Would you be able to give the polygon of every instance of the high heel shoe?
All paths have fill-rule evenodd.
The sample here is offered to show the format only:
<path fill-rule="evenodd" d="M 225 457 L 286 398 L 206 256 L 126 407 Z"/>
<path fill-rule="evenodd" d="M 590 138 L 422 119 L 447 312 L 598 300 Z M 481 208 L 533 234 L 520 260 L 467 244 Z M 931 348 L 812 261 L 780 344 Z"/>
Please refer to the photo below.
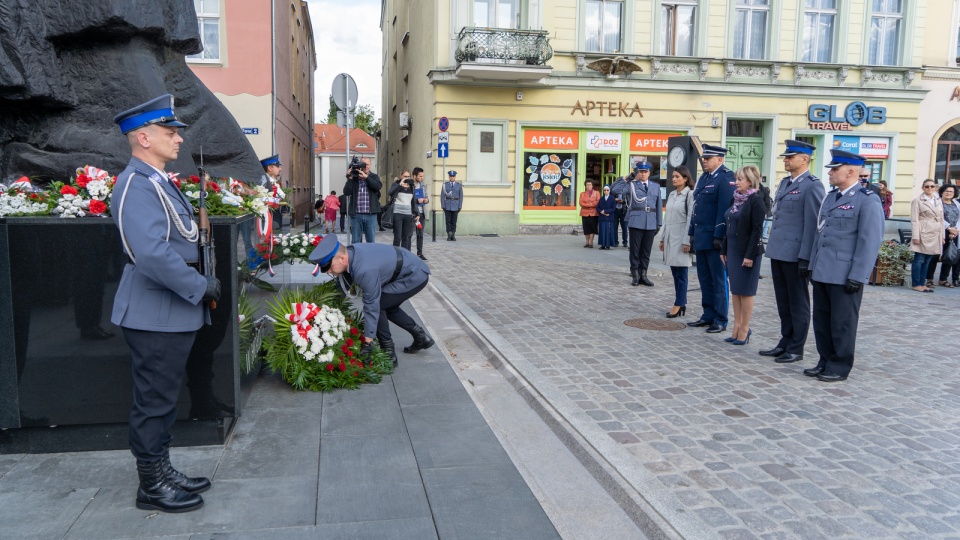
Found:
<path fill-rule="evenodd" d="M 733 337 L 728 337 L 724 339 L 724 342 L 731 343 L 735 342 L 737 338 Z"/>
<path fill-rule="evenodd" d="M 685 315 L 686 307 L 681 305 L 676 313 L 672 313 L 668 312 L 666 315 L 666 318 L 676 318 Z"/>
<path fill-rule="evenodd" d="M 748 343 L 751 335 L 752 333 L 752 329 L 750 329 L 745 339 L 743 340 L 735 340 L 731 342 L 732 344 L 737 345 L 744 345 Z"/>

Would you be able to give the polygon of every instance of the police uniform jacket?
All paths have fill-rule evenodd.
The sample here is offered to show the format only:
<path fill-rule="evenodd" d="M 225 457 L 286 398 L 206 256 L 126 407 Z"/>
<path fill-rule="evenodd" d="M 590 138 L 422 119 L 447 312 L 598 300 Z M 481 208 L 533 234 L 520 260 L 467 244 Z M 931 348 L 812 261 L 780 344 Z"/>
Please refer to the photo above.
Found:
<path fill-rule="evenodd" d="M 835 190 L 825 195 L 818 217 L 818 231 L 811 254 L 809 267 L 813 272 L 812 279 L 822 283 L 844 285 L 848 279 L 861 283 L 866 283 L 876 261 L 884 230 L 884 217 L 880 200 L 871 190 L 855 186 L 837 200 Z"/>
<path fill-rule="evenodd" d="M 440 197 L 442 210 L 459 211 L 462 209 L 463 196 L 462 185 L 457 182 L 449 182 L 449 181 L 442 184 Z"/>
<path fill-rule="evenodd" d="M 653 181 L 649 181 L 645 184 L 638 180 L 629 181 L 620 177 L 611 187 L 611 191 L 623 199 L 626 206 L 626 219 L 629 228 L 644 230 L 655 230 L 660 228 L 662 224 L 662 201 L 659 184 Z"/>
<path fill-rule="evenodd" d="M 413 290 L 427 279 L 430 272 L 429 267 L 417 256 L 405 249 L 397 249 L 390 244 L 362 243 L 350 246 L 348 272 L 354 283 L 360 287 L 363 297 L 364 335 L 370 338 L 375 338 L 379 318 L 381 313 L 380 306 L 381 293 L 399 294 Z M 396 279 L 391 281 L 396 268 L 398 252 L 402 258 L 402 268 Z"/>
<path fill-rule="evenodd" d="M 127 167 L 117 178 L 113 193 L 113 219 L 120 228 L 136 262 L 126 263 L 115 297 L 111 321 L 119 326 L 139 330 L 165 332 L 186 332 L 198 330 L 205 322 L 209 324 L 209 313 L 202 302 L 206 287 L 206 280 L 196 269 L 186 265 L 199 261 L 198 242 L 186 240 L 168 218 L 155 185 L 160 185 L 183 224 L 189 228 L 193 220 L 193 208 L 177 187 L 149 165 L 137 158 L 132 158 Z"/>
<path fill-rule="evenodd" d="M 819 179 L 806 171 L 792 182 L 789 176 L 781 180 L 773 202 L 773 217 L 767 245 L 767 257 L 786 262 L 796 262 L 800 259 L 809 261 L 816 234 L 818 212 L 826 190 Z"/>
<path fill-rule="evenodd" d="M 693 250 L 706 250 L 713 249 L 713 238 L 723 239 L 725 232 L 725 213 L 731 204 L 735 188 L 735 180 L 734 173 L 723 164 L 716 170 L 711 174 L 703 173 L 699 179 L 693 192 L 694 202 L 694 213 L 688 233 L 693 239 L 692 246 Z"/>

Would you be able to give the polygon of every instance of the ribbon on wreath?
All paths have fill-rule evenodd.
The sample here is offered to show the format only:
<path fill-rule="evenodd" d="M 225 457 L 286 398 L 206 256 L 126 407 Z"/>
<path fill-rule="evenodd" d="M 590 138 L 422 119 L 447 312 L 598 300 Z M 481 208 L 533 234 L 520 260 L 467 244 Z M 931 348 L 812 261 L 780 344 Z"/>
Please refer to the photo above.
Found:
<path fill-rule="evenodd" d="M 267 260 L 268 274 L 273 278 L 276 274 L 272 267 L 272 259 L 274 243 L 273 228 L 273 221 L 269 209 L 265 208 L 262 213 L 256 217 L 257 233 L 261 243 L 269 243 L 269 250 L 264 258 Z"/>
<path fill-rule="evenodd" d="M 82 174 L 88 177 L 93 180 L 107 180 L 110 176 L 108 172 L 104 170 L 88 165 L 77 169 L 75 174 L 78 176 Z"/>
<path fill-rule="evenodd" d="M 310 322 L 322 309 L 315 304 L 306 302 L 292 304 L 293 313 L 287 315 L 288 321 L 292 322 L 291 332 L 295 338 L 298 334 L 302 339 L 308 339 L 308 333 L 312 327 Z"/>
<path fill-rule="evenodd" d="M 317 234 L 311 242 L 311 243 L 315 248 L 322 240 L 323 236 L 318 234 Z M 320 272 L 320 264 L 316 264 L 312 272 L 312 277 L 317 277 Z"/>

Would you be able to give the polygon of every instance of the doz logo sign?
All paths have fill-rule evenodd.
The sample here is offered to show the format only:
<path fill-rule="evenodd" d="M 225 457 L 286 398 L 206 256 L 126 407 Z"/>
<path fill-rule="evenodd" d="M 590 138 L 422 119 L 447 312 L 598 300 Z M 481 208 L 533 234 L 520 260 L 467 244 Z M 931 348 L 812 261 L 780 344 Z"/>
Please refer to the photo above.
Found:
<path fill-rule="evenodd" d="M 592 132 L 587 134 L 587 145 L 590 150 L 603 150 L 620 151 L 622 143 L 622 133 L 598 132 Z"/>

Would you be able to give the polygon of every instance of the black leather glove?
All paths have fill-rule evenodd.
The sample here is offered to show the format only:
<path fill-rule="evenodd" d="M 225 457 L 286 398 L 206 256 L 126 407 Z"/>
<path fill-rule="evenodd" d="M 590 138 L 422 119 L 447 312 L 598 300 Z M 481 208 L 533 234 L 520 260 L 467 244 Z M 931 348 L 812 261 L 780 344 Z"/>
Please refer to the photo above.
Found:
<path fill-rule="evenodd" d="M 849 294 L 854 294 L 862 290 L 863 283 L 858 282 L 850 279 L 848 279 L 844 287 L 845 292 Z"/>
<path fill-rule="evenodd" d="M 221 293 L 221 286 L 220 282 L 216 277 L 210 276 L 204 276 L 207 282 L 206 289 L 202 300 L 210 301 L 209 300 L 215 301 L 219 300 Z"/>
<path fill-rule="evenodd" d="M 655 236 L 660 233 L 659 232 L 661 229 L 661 227 L 657 227 L 654 232 L 654 236 Z"/>
<path fill-rule="evenodd" d="M 809 261 L 802 259 L 798 259 L 798 270 L 799 276 L 803 279 L 810 279 L 812 276 L 812 271 L 809 270 Z"/>
<path fill-rule="evenodd" d="M 362 345 L 359 354 L 359 360 L 365 365 L 370 365 L 372 362 L 370 358 L 372 352 L 373 344 L 372 340 L 368 342 L 366 340 Z"/>
<path fill-rule="evenodd" d="M 720 238 L 714 237 L 713 240 L 713 249 L 720 250 L 722 246 L 722 239 Z"/>

